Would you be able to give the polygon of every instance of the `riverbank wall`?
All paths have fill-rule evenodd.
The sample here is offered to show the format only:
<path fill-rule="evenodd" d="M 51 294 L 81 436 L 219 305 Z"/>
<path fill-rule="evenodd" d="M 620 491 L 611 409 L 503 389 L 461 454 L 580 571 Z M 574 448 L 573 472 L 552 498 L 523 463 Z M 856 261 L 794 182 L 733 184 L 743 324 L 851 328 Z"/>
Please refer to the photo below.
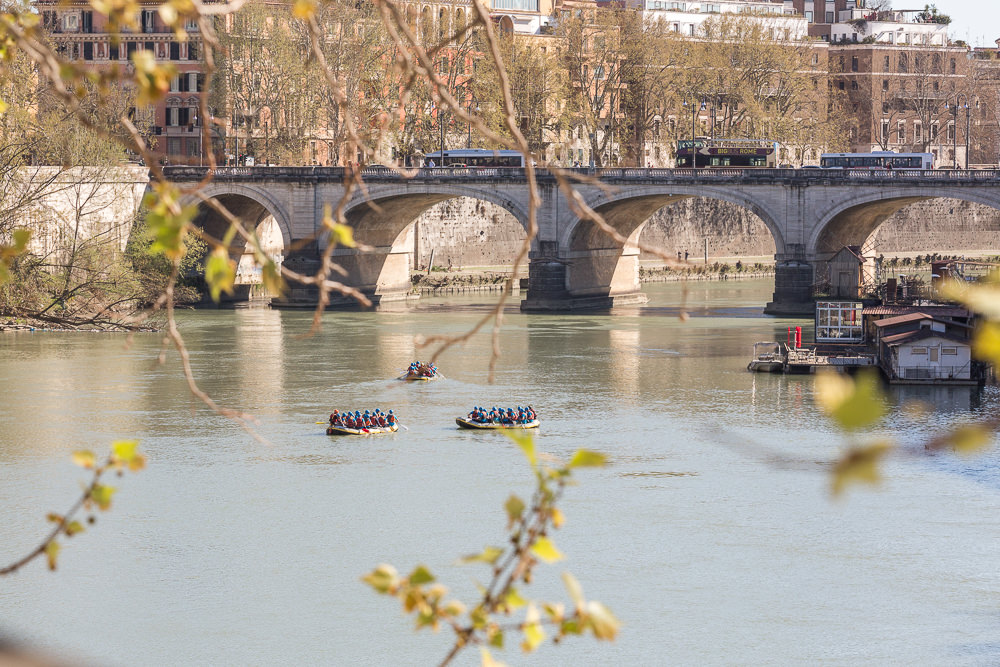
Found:
<path fill-rule="evenodd" d="M 662 248 L 672 257 L 678 254 L 690 262 L 716 262 L 755 261 L 759 257 L 773 258 L 775 247 L 773 239 L 763 222 L 749 210 L 730 203 L 704 198 L 692 198 L 664 207 L 652 216 L 640 236 L 640 244 Z M 434 266 L 442 269 L 481 266 L 497 267 L 511 264 L 524 238 L 524 230 L 510 214 L 494 204 L 459 197 L 434 206 L 418 219 L 414 237 L 414 268 L 426 268 L 434 252 Z M 889 257 L 931 253 L 967 256 L 995 254 L 1000 245 L 1000 210 L 954 199 L 939 199 L 911 204 L 889 218 L 875 233 L 867 246 L 872 252 Z M 650 261 L 657 259 L 653 254 L 642 253 L 639 260 Z"/>

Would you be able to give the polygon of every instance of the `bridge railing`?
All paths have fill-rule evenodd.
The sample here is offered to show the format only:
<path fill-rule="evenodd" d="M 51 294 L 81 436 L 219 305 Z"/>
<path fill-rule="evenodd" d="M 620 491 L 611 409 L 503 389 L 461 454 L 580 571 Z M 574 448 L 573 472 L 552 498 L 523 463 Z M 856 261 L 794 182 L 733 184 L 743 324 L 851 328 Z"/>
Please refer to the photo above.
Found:
<path fill-rule="evenodd" d="M 867 183 L 890 182 L 977 182 L 1000 181 L 1000 170 L 927 170 L 901 169 L 889 170 L 804 168 L 799 169 L 739 168 L 645 168 L 570 168 L 563 171 L 576 175 L 596 178 L 608 182 L 757 182 L 863 182 Z M 399 171 L 386 167 L 365 167 L 360 172 L 364 179 L 378 181 L 394 180 L 435 181 L 493 181 L 522 182 L 527 178 L 523 168 L 488 167 L 445 167 L 406 169 Z M 264 181 L 342 181 L 346 176 L 344 167 L 215 167 L 214 175 L 215 180 Z M 206 175 L 207 167 L 185 166 L 168 166 L 163 169 L 168 179 L 179 182 L 200 180 Z M 555 174 L 540 168 L 537 173 L 541 182 L 555 181 Z"/>

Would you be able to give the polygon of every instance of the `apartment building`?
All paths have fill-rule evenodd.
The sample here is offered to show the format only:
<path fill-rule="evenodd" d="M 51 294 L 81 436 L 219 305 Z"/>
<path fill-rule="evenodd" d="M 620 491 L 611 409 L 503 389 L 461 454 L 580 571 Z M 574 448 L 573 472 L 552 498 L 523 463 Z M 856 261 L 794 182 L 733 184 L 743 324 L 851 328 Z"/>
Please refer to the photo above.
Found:
<path fill-rule="evenodd" d="M 151 51 L 157 62 L 173 64 L 177 72 L 171 83 L 168 96 L 151 109 L 135 109 L 135 117 L 148 122 L 148 138 L 156 153 L 173 162 L 199 163 L 209 148 L 202 145 L 198 112 L 204 81 L 201 72 L 201 37 L 194 22 L 186 25 L 188 40 L 178 41 L 173 30 L 162 22 L 156 9 L 160 3 L 141 1 L 140 23 L 138 32 L 122 27 L 116 45 L 112 43 L 106 16 L 93 11 L 89 3 L 78 0 L 38 0 L 37 4 L 43 28 L 59 53 L 71 60 L 99 69 L 116 64 L 126 67 L 135 51 Z"/>
<path fill-rule="evenodd" d="M 791 9 L 787 8 L 783 0 L 637 0 L 637 6 L 641 8 L 646 18 L 665 22 L 673 32 L 692 37 L 702 36 L 704 23 L 712 17 L 735 15 L 755 17 L 768 24 L 773 40 L 802 40 L 808 35 L 808 25 L 803 17 L 794 15 Z"/>
<path fill-rule="evenodd" d="M 971 117 L 966 123 L 966 110 L 974 107 L 978 95 L 970 87 L 970 60 L 967 48 L 956 46 L 937 47 L 876 43 L 830 44 L 830 82 L 835 91 L 841 91 L 845 111 L 852 120 L 850 139 L 851 149 L 858 152 L 889 150 L 900 152 L 928 152 L 934 154 L 935 166 L 964 166 L 969 164 L 968 151 Z"/>

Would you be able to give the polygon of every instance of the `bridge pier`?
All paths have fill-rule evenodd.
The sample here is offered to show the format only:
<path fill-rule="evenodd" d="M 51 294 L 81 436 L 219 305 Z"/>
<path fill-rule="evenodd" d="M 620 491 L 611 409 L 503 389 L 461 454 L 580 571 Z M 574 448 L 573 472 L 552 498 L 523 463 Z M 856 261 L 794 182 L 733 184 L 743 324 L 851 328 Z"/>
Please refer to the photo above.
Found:
<path fill-rule="evenodd" d="M 626 248 L 625 252 L 616 248 L 602 250 L 571 252 L 569 259 L 556 256 L 555 243 L 542 242 L 543 251 L 530 253 L 529 266 L 528 291 L 520 306 L 523 312 L 563 312 L 593 310 L 607 310 L 615 307 L 645 303 L 648 299 L 642 292 L 638 277 L 638 248 Z"/>
<path fill-rule="evenodd" d="M 814 267 L 812 263 L 804 259 L 786 259 L 776 258 L 775 269 L 775 288 L 772 299 L 766 306 L 764 310 L 764 314 L 786 317 L 793 316 L 814 315 L 815 303 L 811 293 L 814 280 Z"/>

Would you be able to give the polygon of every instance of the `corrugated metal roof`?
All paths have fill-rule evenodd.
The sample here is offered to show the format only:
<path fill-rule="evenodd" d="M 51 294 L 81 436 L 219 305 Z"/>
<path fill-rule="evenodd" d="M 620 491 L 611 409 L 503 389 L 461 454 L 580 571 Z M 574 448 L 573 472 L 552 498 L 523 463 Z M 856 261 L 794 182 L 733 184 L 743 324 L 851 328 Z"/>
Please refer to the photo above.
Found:
<path fill-rule="evenodd" d="M 882 338 L 882 343 L 891 346 L 895 346 L 907 342 L 911 342 L 928 338 L 938 338 L 968 345 L 969 341 L 957 335 L 949 333 L 933 331 L 926 328 L 922 328 L 918 330 L 906 332 Z"/>
<path fill-rule="evenodd" d="M 971 317 L 971 313 L 967 309 L 956 306 L 934 305 L 915 306 L 909 305 L 882 305 L 867 307 L 862 310 L 862 315 L 881 316 L 897 316 L 915 313 L 924 313 L 936 317 L 945 317 L 966 318 Z"/>
<path fill-rule="evenodd" d="M 880 327 L 888 327 L 906 323 L 928 319 L 934 319 L 934 316 L 921 312 L 915 312 L 908 314 L 890 317 L 874 322 L 875 326 Z"/>

